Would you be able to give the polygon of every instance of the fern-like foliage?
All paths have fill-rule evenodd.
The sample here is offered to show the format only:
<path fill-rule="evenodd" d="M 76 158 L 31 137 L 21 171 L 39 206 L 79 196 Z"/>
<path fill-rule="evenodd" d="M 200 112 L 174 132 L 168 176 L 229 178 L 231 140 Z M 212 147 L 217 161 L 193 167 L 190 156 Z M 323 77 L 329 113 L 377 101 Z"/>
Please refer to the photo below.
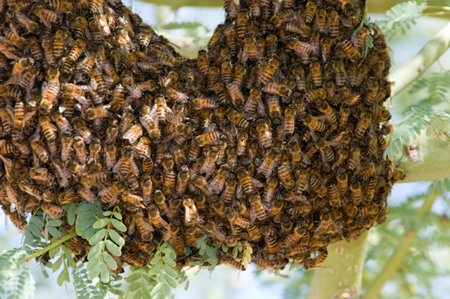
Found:
<path fill-rule="evenodd" d="M 22 267 L 19 261 L 21 260 L 27 255 L 25 250 L 21 249 L 13 249 L 11 250 L 4 250 L 0 255 L 0 295 L 5 294 L 7 299 L 26 299 L 34 297 L 35 283 L 30 271 L 27 267 Z"/>
<path fill-rule="evenodd" d="M 388 137 L 389 145 L 384 154 L 384 158 L 388 157 L 391 161 L 396 161 L 402 155 L 404 146 L 412 144 L 424 131 L 427 136 L 433 136 L 441 139 L 445 141 L 450 141 L 450 135 L 447 133 L 450 132 L 450 115 L 444 111 L 436 112 L 428 107 L 413 107 L 411 110 L 405 113 L 405 117 L 396 126 L 394 131 L 390 137 Z"/>
<path fill-rule="evenodd" d="M 194 266 L 196 265 L 201 266 L 207 264 L 209 264 L 208 269 L 211 273 L 214 269 L 218 262 L 217 249 L 215 247 L 208 245 L 208 241 L 209 235 L 208 233 L 201 238 L 196 241 L 196 248 L 199 249 L 199 255 L 203 258 L 199 261 L 197 261 L 190 264 Z"/>
<path fill-rule="evenodd" d="M 414 1 L 410 0 L 398 4 L 394 6 L 388 11 L 386 13 L 383 20 L 379 22 L 379 24 L 383 32 L 390 37 L 391 37 L 400 32 L 404 33 L 411 28 L 412 25 L 415 24 L 415 20 L 423 15 L 423 10 L 427 7 L 427 2 L 419 0 Z"/>

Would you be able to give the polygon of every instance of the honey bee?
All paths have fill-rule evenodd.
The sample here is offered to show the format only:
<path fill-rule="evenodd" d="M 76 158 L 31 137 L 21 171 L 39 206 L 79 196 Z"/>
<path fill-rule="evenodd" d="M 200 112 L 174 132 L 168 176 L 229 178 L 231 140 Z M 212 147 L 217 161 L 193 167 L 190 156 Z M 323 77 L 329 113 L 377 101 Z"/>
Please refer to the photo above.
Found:
<path fill-rule="evenodd" d="M 278 158 L 278 154 L 276 151 L 272 150 L 266 155 L 266 157 L 258 168 L 257 172 L 260 173 L 262 173 L 267 178 L 271 177 L 272 172 L 276 165 L 276 162 Z"/>
<path fill-rule="evenodd" d="M 258 137 L 258 141 L 261 147 L 264 148 L 268 148 L 272 146 L 272 133 L 268 124 L 267 121 L 263 120 L 256 125 L 256 129 Z"/>
<path fill-rule="evenodd" d="M 245 36 L 245 34 L 247 30 L 249 19 L 248 13 L 242 12 L 237 16 L 236 27 L 237 36 L 238 40 L 243 40 Z"/>
<path fill-rule="evenodd" d="M 38 141 L 32 141 L 30 144 L 31 147 L 39 159 L 46 164 L 49 163 L 50 157 L 49 153 L 47 151 L 43 145 Z"/>
<path fill-rule="evenodd" d="M 250 214 L 250 217 L 253 222 L 256 219 L 263 221 L 267 218 L 266 212 L 264 207 L 261 203 L 261 199 L 259 195 L 255 194 L 249 196 L 249 202 L 252 207 Z"/>
<path fill-rule="evenodd" d="M 351 185 L 350 184 L 351 196 L 352 200 L 354 205 L 357 206 L 360 204 L 363 198 L 364 197 L 362 191 L 361 186 L 362 185 L 358 182 Z"/>
<path fill-rule="evenodd" d="M 78 160 L 81 164 L 86 164 L 88 155 L 83 139 L 80 137 L 78 136 L 74 138 L 73 147 L 75 149 L 75 153 Z"/>
<path fill-rule="evenodd" d="M 189 97 L 187 94 L 177 90 L 171 87 L 170 87 L 166 89 L 166 95 L 170 98 L 174 100 L 180 102 L 185 103 L 187 102 Z"/>
<path fill-rule="evenodd" d="M 68 35 L 66 31 L 62 30 L 58 30 L 55 34 L 53 42 L 53 55 L 57 58 L 61 57 L 64 53 L 65 47 L 65 40 L 67 39 Z"/>
<path fill-rule="evenodd" d="M 379 88 L 379 85 L 377 81 L 375 81 L 369 80 L 367 84 L 369 91 L 365 98 L 365 103 L 368 105 L 372 105 L 376 99 Z"/>
<path fill-rule="evenodd" d="M 130 128 L 130 129 L 125 132 L 122 138 L 128 140 L 129 143 L 132 144 L 136 143 L 137 140 L 142 136 L 143 132 L 142 126 L 138 124 L 134 125 Z"/>
<path fill-rule="evenodd" d="M 273 95 L 284 96 L 289 92 L 289 88 L 285 85 L 282 85 L 271 82 L 270 82 L 261 90 L 269 94 Z"/>
<path fill-rule="evenodd" d="M 34 14 L 38 17 L 45 26 L 51 29 L 52 28 L 52 24 L 50 23 L 57 23 L 59 18 L 58 14 L 55 11 L 51 10 L 45 9 L 41 6 L 37 6 L 34 10 Z"/>
<path fill-rule="evenodd" d="M 90 130 L 87 127 L 85 122 L 79 118 L 75 119 L 74 118 L 73 125 L 75 130 L 78 135 L 83 138 L 83 139 L 86 144 L 90 144 L 92 140 L 92 134 Z"/>
<path fill-rule="evenodd" d="M 158 228 L 159 229 L 165 228 L 167 229 L 169 228 L 169 224 L 161 217 L 160 212 L 156 206 L 152 205 L 150 205 L 148 211 L 148 215 L 154 227 Z"/>
<path fill-rule="evenodd" d="M 46 202 L 42 202 L 40 206 L 41 209 L 48 214 L 53 218 L 55 218 L 55 216 L 61 217 L 65 215 L 66 213 L 66 211 L 62 208 L 60 206 L 56 205 Z"/>
<path fill-rule="evenodd" d="M 319 32 L 321 33 L 325 33 L 326 29 L 327 17 L 327 13 L 325 9 L 320 8 L 316 10 L 316 19 L 315 17 L 317 27 Z"/>
<path fill-rule="evenodd" d="M 333 150 L 331 148 L 326 141 L 322 138 L 317 142 L 317 147 L 318 147 L 322 155 L 323 160 L 324 164 L 328 164 L 334 161 L 335 157 Z"/>
<path fill-rule="evenodd" d="M 188 223 L 192 223 L 190 222 L 195 221 L 197 223 L 202 222 L 202 219 L 201 219 L 196 207 L 195 204 L 194 200 L 190 198 L 185 198 L 183 201 L 183 205 L 185 208 L 185 221 Z"/>
<path fill-rule="evenodd" d="M 123 192 L 121 195 L 121 198 L 123 202 L 129 203 L 137 207 L 146 208 L 146 207 L 143 201 L 143 198 L 137 195 L 131 194 L 127 192 Z"/>
<path fill-rule="evenodd" d="M 199 147 L 203 147 L 204 146 L 214 144 L 218 142 L 216 141 L 220 141 L 222 135 L 218 131 L 215 131 L 211 132 L 196 136 L 195 139 L 196 142 Z"/>
<path fill-rule="evenodd" d="M 94 140 L 89 146 L 89 162 L 92 161 L 99 161 L 100 159 L 100 153 L 102 149 L 101 145 L 99 140 Z"/>
<path fill-rule="evenodd" d="M 60 87 L 59 78 L 60 73 L 58 69 L 53 67 L 48 69 L 48 82 L 46 83 L 44 82 L 42 86 L 42 99 L 40 103 L 40 107 L 45 111 L 48 112 L 52 109 L 53 105 L 54 102 L 60 91 Z"/>
<path fill-rule="evenodd" d="M 355 138 L 359 139 L 364 135 L 367 130 L 372 119 L 372 115 L 369 113 L 364 113 L 361 115 L 361 119 L 356 126 L 354 135 L 355 137 Z"/>
<path fill-rule="evenodd" d="M 206 75 L 208 73 L 209 69 L 209 65 L 207 52 L 204 50 L 200 50 L 198 53 L 197 60 L 197 64 L 200 71 L 203 75 Z"/>
<path fill-rule="evenodd" d="M 229 108 L 226 112 L 226 114 L 229 120 L 234 123 L 237 127 L 245 129 L 246 128 L 249 126 L 249 122 L 242 116 L 241 117 L 240 113 L 235 110 L 231 108 Z"/>
<path fill-rule="evenodd" d="M 345 54 L 347 55 L 352 62 L 356 62 L 357 61 L 361 58 L 361 55 L 356 49 L 353 45 L 352 43 L 347 40 L 343 40 L 340 45 Z"/>
<path fill-rule="evenodd" d="M 317 4 L 313 1 L 308 1 L 306 5 L 306 10 L 304 11 L 305 19 L 306 23 L 311 23 L 314 19 L 316 12 L 317 8 Z"/>
<path fill-rule="evenodd" d="M 132 173 L 137 177 L 139 176 L 139 169 L 134 161 L 133 154 L 133 149 L 130 147 L 126 147 L 124 150 L 123 155 L 119 160 L 114 166 L 112 172 L 117 173 L 125 177 L 126 176 L 131 172 Z M 108 150 L 108 146 L 107 146 L 105 150 Z"/>
<path fill-rule="evenodd" d="M 117 153 L 117 149 L 115 145 L 114 144 L 110 144 L 105 147 L 105 159 L 106 169 L 108 169 L 108 170 L 112 168 L 116 165 Z"/>
<path fill-rule="evenodd" d="M 303 123 L 310 128 L 315 131 L 321 132 L 325 131 L 326 127 L 326 125 L 322 122 L 314 118 L 310 115 L 302 115 L 299 117 L 303 119 Z"/>
<path fill-rule="evenodd" d="M 243 82 L 244 78 L 245 75 L 247 71 L 246 69 L 246 65 L 239 64 L 235 67 L 234 71 L 232 81 L 233 86 L 237 86 L 237 88 L 240 88 Z M 230 87 L 231 84 L 229 84 L 228 83 L 227 88 L 229 91 L 232 98 L 233 98 L 230 91 L 231 88 Z"/>
<path fill-rule="evenodd" d="M 218 194 L 222 191 L 226 181 L 226 179 L 230 171 L 230 167 L 226 164 L 223 164 L 217 172 L 217 174 L 212 180 L 209 185 L 209 189 L 211 190 L 213 194 Z"/>

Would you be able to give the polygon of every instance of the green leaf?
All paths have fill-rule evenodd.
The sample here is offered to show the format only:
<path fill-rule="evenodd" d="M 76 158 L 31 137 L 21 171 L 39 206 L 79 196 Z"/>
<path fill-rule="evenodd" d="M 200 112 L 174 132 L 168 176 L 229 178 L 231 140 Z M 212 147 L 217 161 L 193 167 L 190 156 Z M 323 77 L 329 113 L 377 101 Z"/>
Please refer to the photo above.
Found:
<path fill-rule="evenodd" d="M 91 260 L 93 256 L 101 255 L 99 254 L 103 251 L 105 243 L 102 241 L 91 247 L 88 256 L 88 260 Z"/>
<path fill-rule="evenodd" d="M 162 267 L 162 266 L 163 265 L 159 264 L 154 266 L 149 270 L 148 274 L 149 272 L 149 275 L 153 275 L 157 274 L 161 271 Z"/>
<path fill-rule="evenodd" d="M 110 240 L 106 240 L 105 243 L 106 243 L 106 247 L 110 252 L 116 256 L 121 256 L 121 252 L 118 246 L 116 245 L 111 241 Z"/>
<path fill-rule="evenodd" d="M 100 273 L 101 281 L 104 283 L 108 283 L 110 279 L 109 271 L 105 263 L 102 263 L 100 267 Z"/>
<path fill-rule="evenodd" d="M 155 265 L 159 263 L 161 259 L 161 257 L 159 256 L 155 256 L 150 262 L 151 265 Z"/>
<path fill-rule="evenodd" d="M 113 214 L 116 219 L 121 220 L 122 220 L 122 214 L 121 216 L 120 212 L 114 212 Z"/>
<path fill-rule="evenodd" d="M 110 239 L 116 243 L 117 245 L 121 246 L 125 245 L 125 242 L 123 238 L 114 230 L 110 229 L 108 232 Z"/>
<path fill-rule="evenodd" d="M 65 279 L 65 275 L 67 275 L 64 273 L 68 271 L 65 268 L 58 276 L 57 280 L 57 284 L 60 286 L 62 286 L 63 282 L 64 284 Z"/>
<path fill-rule="evenodd" d="M 111 222 L 114 227 L 118 230 L 122 232 L 126 232 L 127 228 L 126 227 L 123 223 L 116 219 L 111 219 Z"/>
<path fill-rule="evenodd" d="M 50 227 L 49 226 L 48 231 L 50 234 L 51 235 L 56 238 L 60 238 L 61 237 L 61 233 L 56 229 L 54 227 Z"/>
<path fill-rule="evenodd" d="M 52 267 L 52 271 L 53 273 L 57 271 L 58 271 L 62 264 L 63 258 L 61 255 L 53 264 Z"/>
<path fill-rule="evenodd" d="M 161 283 L 159 283 L 152 289 L 151 294 L 152 297 L 156 295 L 158 293 L 159 293 L 162 288 L 163 284 Z"/>
<path fill-rule="evenodd" d="M 70 203 L 62 206 L 66 211 L 66 218 L 69 225 L 73 225 L 75 222 L 75 218 L 77 211 L 78 208 L 75 203 Z"/>
<path fill-rule="evenodd" d="M 162 259 L 164 263 L 168 265 L 170 267 L 175 267 L 176 265 L 175 261 L 172 260 L 165 256 Z"/>
<path fill-rule="evenodd" d="M 161 252 L 165 254 L 170 254 L 173 250 L 170 248 L 163 248 L 162 247 Z"/>
<path fill-rule="evenodd" d="M 174 278 L 177 278 L 178 274 L 176 271 L 166 264 L 163 265 L 163 270 L 169 275 Z"/>
<path fill-rule="evenodd" d="M 98 220 L 93 224 L 93 228 L 98 229 L 105 227 L 109 222 L 109 219 L 107 218 L 103 218 Z"/>
<path fill-rule="evenodd" d="M 35 216 L 33 216 L 30 221 L 31 223 L 35 224 L 38 228 L 42 228 L 44 227 L 44 223 L 43 222 L 39 217 Z"/>
<path fill-rule="evenodd" d="M 112 270 L 118 269 L 117 268 L 117 264 L 113 258 L 111 257 L 109 253 L 105 252 L 103 252 L 103 259 L 108 267 Z"/>
<path fill-rule="evenodd" d="M 61 220 L 50 220 L 47 222 L 48 226 L 57 227 L 61 226 Z"/>
<path fill-rule="evenodd" d="M 177 285 L 174 279 L 170 276 L 166 274 L 164 274 L 164 278 L 166 282 L 171 288 L 175 289 Z"/>
<path fill-rule="evenodd" d="M 125 280 L 129 283 L 133 282 L 140 278 L 141 276 L 141 274 L 137 272 L 135 272 L 131 274 L 126 277 Z"/>
<path fill-rule="evenodd" d="M 98 277 L 99 274 L 101 269 L 100 268 L 100 262 L 98 261 L 94 264 L 93 264 L 89 270 L 88 277 L 91 281 L 92 280 L 97 277 Z M 89 263 L 92 261 L 89 261 L 88 264 L 89 266 Z"/>
<path fill-rule="evenodd" d="M 105 211 L 104 213 L 103 211 L 103 216 L 107 217 L 111 215 L 112 215 L 112 211 Z"/>
<path fill-rule="evenodd" d="M 439 194 L 442 194 L 444 192 L 444 188 L 443 184 L 441 180 L 440 180 L 436 182 L 436 189 Z"/>
<path fill-rule="evenodd" d="M 60 251 L 60 246 L 58 246 L 49 251 L 49 255 L 52 260 Z"/>
<path fill-rule="evenodd" d="M 106 229 L 102 229 L 98 231 L 89 239 L 89 243 L 90 245 L 94 245 L 98 243 L 105 238 L 106 234 Z"/>

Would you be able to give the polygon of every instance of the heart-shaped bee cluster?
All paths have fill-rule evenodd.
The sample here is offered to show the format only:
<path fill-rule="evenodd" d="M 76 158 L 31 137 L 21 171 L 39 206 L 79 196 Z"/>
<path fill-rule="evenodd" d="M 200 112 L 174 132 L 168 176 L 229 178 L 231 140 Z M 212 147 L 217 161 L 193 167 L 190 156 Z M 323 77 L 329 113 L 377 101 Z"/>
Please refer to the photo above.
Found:
<path fill-rule="evenodd" d="M 311 1 L 279 0 L 225 1 L 226 21 L 216 28 L 206 50 L 199 51 L 196 61 L 181 57 L 164 37 L 158 35 L 125 5 L 115 0 L 66 1 L 58 0 L 8 2 L 0 0 L 0 65 L 1 173 L 0 198 L 3 210 L 20 229 L 26 225 L 26 215 L 39 208 L 54 217 L 60 216 L 68 233 L 75 228 L 67 223 L 63 204 L 100 201 L 104 210 L 120 207 L 128 230 L 120 235 L 126 240 L 117 263 L 144 265 L 153 257 L 158 243 L 163 239 L 171 243 L 177 254 L 177 267 L 185 266 L 201 258 L 195 242 L 207 234 L 209 245 L 233 247 L 246 241 L 253 249 L 253 261 L 261 268 L 282 268 L 290 261 L 312 269 L 324 261 L 329 244 L 358 238 L 363 232 L 386 219 L 386 199 L 393 183 L 403 174 L 382 157 L 390 126 L 380 125 L 391 118 L 383 103 L 390 96 L 390 83 L 386 78 L 390 67 L 389 54 L 384 38 L 378 27 L 363 22 L 363 9 L 353 1 Z M 79 258 L 89 251 L 88 241 L 75 237 L 70 242 L 70 250 Z M 239 262 L 228 253 L 221 253 L 219 262 L 239 267 Z"/>

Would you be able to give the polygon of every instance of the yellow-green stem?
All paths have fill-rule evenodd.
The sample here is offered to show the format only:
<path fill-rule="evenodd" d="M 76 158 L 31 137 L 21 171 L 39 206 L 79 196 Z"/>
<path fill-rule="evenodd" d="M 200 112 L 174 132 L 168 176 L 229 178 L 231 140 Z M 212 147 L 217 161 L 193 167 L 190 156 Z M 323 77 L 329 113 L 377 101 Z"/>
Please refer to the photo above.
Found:
<path fill-rule="evenodd" d="M 34 258 L 44 254 L 49 251 L 59 246 L 65 242 L 69 240 L 77 235 L 76 231 L 74 231 L 69 234 L 65 236 L 57 241 L 53 243 L 52 243 L 46 247 L 33 253 L 34 254 L 29 255 L 19 262 L 21 264 L 25 262 L 28 262 Z"/>
<path fill-rule="evenodd" d="M 437 59 L 443 55 L 450 46 L 450 22 L 444 27 L 438 33 L 429 40 L 414 58 L 390 75 L 390 80 L 395 82 L 391 94 L 391 98 L 398 94 L 411 84 L 421 77 L 425 70 L 429 68 Z"/>
<path fill-rule="evenodd" d="M 399 268 L 404 258 L 407 254 L 415 239 L 420 229 L 413 229 L 415 230 L 410 230 L 405 233 L 389 259 L 386 263 L 386 265 L 383 270 L 371 283 L 366 292 L 362 297 L 362 299 L 372 299 L 377 297 L 380 291 L 383 286 L 395 273 Z M 420 219 L 423 215 L 429 212 L 438 194 L 431 195 L 425 196 L 424 202 L 420 209 L 416 212 L 416 219 Z"/>

